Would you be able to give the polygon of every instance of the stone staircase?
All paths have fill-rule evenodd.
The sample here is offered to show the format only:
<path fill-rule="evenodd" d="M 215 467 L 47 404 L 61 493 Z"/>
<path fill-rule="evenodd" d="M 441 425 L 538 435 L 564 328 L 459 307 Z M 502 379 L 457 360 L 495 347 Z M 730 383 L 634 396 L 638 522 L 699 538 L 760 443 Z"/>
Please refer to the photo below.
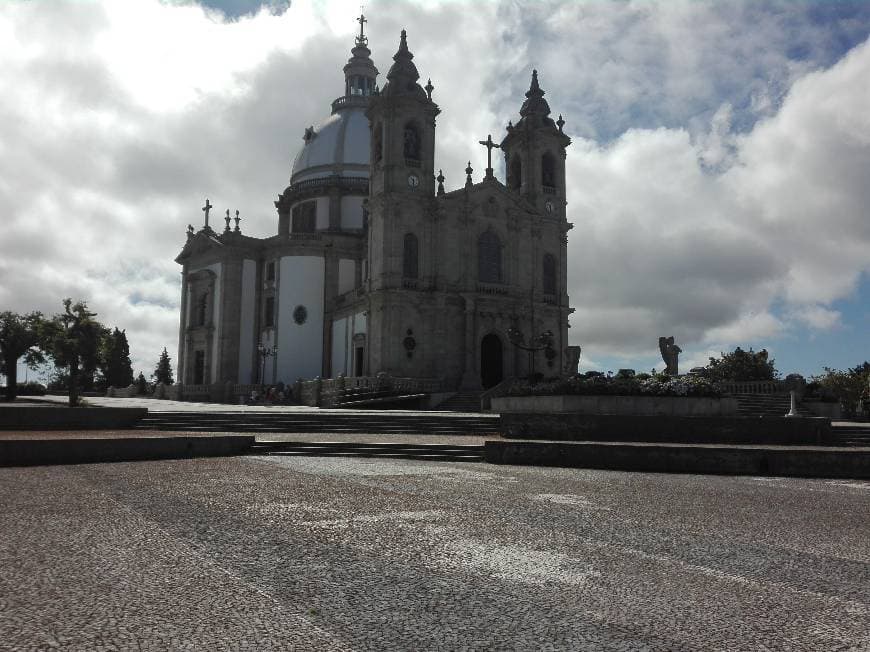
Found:
<path fill-rule="evenodd" d="M 790 396 L 786 394 L 732 394 L 731 396 L 737 400 L 738 404 L 738 414 L 744 416 L 783 416 L 789 412 L 790 408 Z M 803 408 L 798 404 L 797 411 L 800 416 L 815 416 Z"/>
<path fill-rule="evenodd" d="M 427 461 L 484 462 L 484 447 L 480 445 L 414 444 L 383 443 L 329 442 L 267 442 L 257 441 L 249 451 L 255 455 L 378 458 L 422 460 Z"/>
<path fill-rule="evenodd" d="M 870 423 L 867 424 L 841 425 L 832 426 L 831 439 L 831 445 L 842 446 L 853 446 L 870 447 Z"/>
<path fill-rule="evenodd" d="M 424 393 L 417 393 L 411 394 L 396 392 L 392 390 L 380 390 L 368 388 L 353 388 L 343 390 L 336 398 L 334 408 L 369 409 L 423 409 L 429 396 Z"/>
<path fill-rule="evenodd" d="M 278 433 L 342 433 L 409 434 L 449 434 L 453 435 L 495 433 L 500 429 L 498 415 L 464 416 L 434 413 L 408 414 L 387 412 L 379 413 L 309 411 L 303 412 L 276 412 L 241 411 L 237 412 L 149 412 L 135 427 L 142 430 L 209 432 Z"/>
<path fill-rule="evenodd" d="M 469 413 L 477 413 L 481 412 L 481 396 L 482 392 L 478 390 L 461 391 L 446 401 L 437 406 L 434 410 L 443 411 Z"/>

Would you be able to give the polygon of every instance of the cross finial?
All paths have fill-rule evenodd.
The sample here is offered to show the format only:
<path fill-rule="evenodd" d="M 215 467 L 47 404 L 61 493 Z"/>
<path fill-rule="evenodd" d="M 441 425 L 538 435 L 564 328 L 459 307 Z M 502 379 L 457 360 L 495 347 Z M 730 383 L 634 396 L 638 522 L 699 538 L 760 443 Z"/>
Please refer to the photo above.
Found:
<path fill-rule="evenodd" d="M 367 45 L 367 38 L 364 34 L 364 24 L 368 22 L 363 13 L 363 8 L 364 7 L 360 6 L 361 12 L 360 16 L 356 20 L 360 25 L 360 31 L 359 35 L 356 39 L 356 44 L 359 46 L 363 46 Z"/>
<path fill-rule="evenodd" d="M 225 228 L 224 233 L 229 233 L 230 231 L 230 213 L 229 209 L 226 210 L 225 221 L 226 224 Z"/>
<path fill-rule="evenodd" d="M 209 199 L 206 199 L 205 205 L 202 209 L 205 214 L 205 225 L 204 223 L 205 229 L 209 227 L 208 221 L 209 219 L 209 212 L 213 206 L 210 204 Z"/>
<path fill-rule="evenodd" d="M 500 146 L 492 141 L 491 134 L 489 134 L 486 141 L 479 141 L 480 144 L 487 147 L 487 160 L 486 177 L 490 179 L 493 175 L 493 171 L 491 163 L 491 157 L 492 149 L 496 148 L 500 148 Z"/>
<path fill-rule="evenodd" d="M 234 232 L 237 233 L 242 233 L 240 232 L 239 221 L 240 223 L 241 219 L 239 216 L 239 210 L 235 210 L 235 216 L 234 220 L 235 222 L 235 227 Z"/>

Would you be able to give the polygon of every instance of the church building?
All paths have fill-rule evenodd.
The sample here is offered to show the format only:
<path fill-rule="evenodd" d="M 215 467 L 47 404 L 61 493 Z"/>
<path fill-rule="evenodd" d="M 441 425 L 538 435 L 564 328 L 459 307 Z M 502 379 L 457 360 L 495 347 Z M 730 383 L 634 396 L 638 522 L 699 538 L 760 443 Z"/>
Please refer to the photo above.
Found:
<path fill-rule="evenodd" d="M 489 164 L 481 181 L 468 164 L 464 187 L 446 193 L 435 155 L 437 106 L 431 81 L 422 86 L 404 30 L 382 89 L 360 18 L 360 32 L 344 70 L 344 94 L 332 102 L 330 117 L 304 131 L 303 144 L 293 162 L 289 184 L 277 198 L 277 234 L 263 239 L 245 236 L 228 210 L 219 229 L 209 224 L 211 205 L 206 201 L 204 226 L 197 231 L 189 227 L 185 246 L 175 261 L 183 266 L 178 366 L 179 383 L 292 383 L 298 379 L 377 375 L 440 380 L 446 387 L 468 389 L 489 388 L 509 376 L 523 376 L 534 370 L 548 376 L 569 371 L 567 269 L 565 158 L 570 139 L 563 131 L 564 120 L 553 120 L 535 71 L 516 124 L 509 123 L 501 142 L 481 141 L 488 149 Z M 502 150 L 507 174 L 504 183 L 493 175 L 492 149 Z"/>

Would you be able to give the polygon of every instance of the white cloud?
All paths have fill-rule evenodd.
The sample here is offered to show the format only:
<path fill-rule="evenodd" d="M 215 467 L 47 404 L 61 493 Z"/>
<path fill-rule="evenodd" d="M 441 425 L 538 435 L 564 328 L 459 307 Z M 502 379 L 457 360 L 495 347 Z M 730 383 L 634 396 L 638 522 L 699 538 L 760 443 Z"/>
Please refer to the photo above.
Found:
<path fill-rule="evenodd" d="M 431 76 L 442 112 L 438 119 L 436 166 L 444 169 L 449 189 L 463 185 L 466 160 L 482 177 L 486 151 L 476 143 L 490 133 L 497 139 L 509 119 L 516 119 L 532 67 L 537 67 L 554 112 L 564 114 L 575 143 L 569 150 L 570 292 L 576 311 L 570 332 L 589 360 L 615 356 L 655 361 L 658 335 L 674 334 L 685 349 L 743 345 L 788 331 L 793 322 L 821 330 L 837 326 L 839 317 L 830 304 L 853 291 L 862 270 L 868 270 L 870 137 L 870 46 L 862 45 L 827 70 L 834 41 L 830 28 L 813 24 L 800 2 L 769 11 L 754 3 L 375 3 L 368 8 L 370 44 L 383 82 L 403 26 L 424 81 Z M 178 266 L 172 261 L 184 242 L 185 225 L 201 223 L 201 203 L 207 195 L 219 210 L 241 210 L 243 231 L 262 237 L 277 230 L 272 200 L 284 189 L 303 128 L 323 117 L 343 86 L 341 68 L 350 53 L 357 4 L 296 0 L 283 15 L 264 10 L 232 21 L 194 4 L 168 5 L 153 0 L 107 1 L 88 3 L 7 2 L 0 5 L 0 200 L 6 217 L 0 239 L 0 308 L 57 311 L 64 296 L 86 298 L 106 323 L 127 329 L 136 366 L 149 373 L 164 345 L 173 353 L 177 341 Z M 807 52 L 798 60 L 787 53 L 796 43 Z"/>

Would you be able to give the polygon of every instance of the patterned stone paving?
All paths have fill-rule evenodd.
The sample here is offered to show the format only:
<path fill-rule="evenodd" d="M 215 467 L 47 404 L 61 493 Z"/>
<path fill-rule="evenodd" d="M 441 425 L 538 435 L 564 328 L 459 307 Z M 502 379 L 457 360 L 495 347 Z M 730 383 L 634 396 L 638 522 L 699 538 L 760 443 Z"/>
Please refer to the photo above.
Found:
<path fill-rule="evenodd" d="M 870 651 L 870 486 L 869 482 L 647 474 L 387 460 L 253 457 L 112 464 L 0 469 L 0 650 L 140 650 L 745 650 Z"/>

